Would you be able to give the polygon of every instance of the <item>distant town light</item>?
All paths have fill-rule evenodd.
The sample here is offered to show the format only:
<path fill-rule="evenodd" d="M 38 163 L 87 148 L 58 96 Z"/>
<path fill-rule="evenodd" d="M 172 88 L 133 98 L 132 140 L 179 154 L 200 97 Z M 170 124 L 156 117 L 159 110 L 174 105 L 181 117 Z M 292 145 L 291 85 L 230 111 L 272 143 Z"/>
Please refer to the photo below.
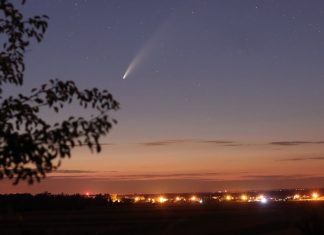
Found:
<path fill-rule="evenodd" d="M 265 204 L 269 201 L 268 200 L 265 196 L 261 194 L 261 195 L 258 196 L 258 201 L 259 201 L 264 204 Z"/>
<path fill-rule="evenodd" d="M 135 197 L 134 200 L 136 202 L 140 201 L 140 197 Z"/>
<path fill-rule="evenodd" d="M 232 200 L 232 196 L 228 195 L 226 197 L 227 202 L 228 201 Z"/>
<path fill-rule="evenodd" d="M 168 201 L 168 199 L 162 196 L 161 195 L 158 199 L 159 203 L 166 203 L 164 202 Z"/>
<path fill-rule="evenodd" d="M 299 194 L 295 194 L 293 197 L 294 200 L 299 200 L 300 199 L 300 195 Z"/>
<path fill-rule="evenodd" d="M 90 193 L 88 192 L 85 193 L 86 196 L 90 196 Z"/>
<path fill-rule="evenodd" d="M 247 201 L 248 198 L 247 195 L 243 194 L 242 196 L 241 194 L 241 200 L 243 201 Z"/>
<path fill-rule="evenodd" d="M 196 201 L 197 199 L 197 197 L 195 196 L 193 196 L 189 199 L 192 201 Z"/>
<path fill-rule="evenodd" d="M 120 202 L 120 201 L 117 194 L 112 194 L 110 195 L 111 201 L 115 203 L 116 202 Z"/>
<path fill-rule="evenodd" d="M 261 203 L 266 204 L 268 201 L 266 198 L 261 198 Z"/>
<path fill-rule="evenodd" d="M 317 192 L 313 192 L 312 195 L 313 200 L 314 199 L 318 199 L 319 195 Z"/>

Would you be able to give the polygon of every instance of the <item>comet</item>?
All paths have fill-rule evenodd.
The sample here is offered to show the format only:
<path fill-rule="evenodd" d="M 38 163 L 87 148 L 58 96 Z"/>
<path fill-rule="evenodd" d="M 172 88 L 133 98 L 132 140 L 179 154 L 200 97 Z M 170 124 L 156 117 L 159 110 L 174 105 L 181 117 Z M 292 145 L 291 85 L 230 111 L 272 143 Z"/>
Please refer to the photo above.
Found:
<path fill-rule="evenodd" d="M 173 15 L 171 14 L 155 31 L 152 36 L 148 38 L 148 39 L 140 49 L 138 53 L 135 55 L 129 64 L 123 76 L 122 77 L 123 80 L 126 80 L 131 73 L 141 64 L 145 61 L 150 54 L 152 50 L 158 47 L 161 43 L 167 34 L 169 36 L 168 31 L 172 25 L 172 19 L 171 21 Z"/>
<path fill-rule="evenodd" d="M 148 40 L 140 50 L 134 57 L 131 61 L 126 70 L 122 78 L 123 80 L 127 79 L 127 78 L 129 75 L 131 73 L 147 58 L 155 44 L 156 39 L 155 38 L 154 36 Z"/>

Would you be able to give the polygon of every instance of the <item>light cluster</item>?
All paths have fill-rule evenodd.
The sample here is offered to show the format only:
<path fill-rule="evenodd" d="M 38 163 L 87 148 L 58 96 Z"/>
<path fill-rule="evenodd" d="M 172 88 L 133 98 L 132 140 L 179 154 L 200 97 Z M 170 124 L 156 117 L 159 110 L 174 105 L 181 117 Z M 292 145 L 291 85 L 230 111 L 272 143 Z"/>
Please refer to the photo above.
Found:
<path fill-rule="evenodd" d="M 191 195 L 193 194 L 179 195 L 141 195 L 120 195 L 112 194 L 110 198 L 112 202 L 127 202 L 134 203 L 167 204 L 179 204 L 183 203 L 200 204 L 212 202 L 231 202 L 246 203 L 253 202 L 257 203 L 266 204 L 269 202 L 294 201 L 319 201 L 324 200 L 324 197 L 321 197 L 319 193 L 314 191 L 308 194 L 297 194 L 285 196 L 271 196 L 264 194 L 257 194 L 255 193 L 250 195 L 248 194 L 222 194 L 218 195 L 206 194 L 199 194 Z"/>

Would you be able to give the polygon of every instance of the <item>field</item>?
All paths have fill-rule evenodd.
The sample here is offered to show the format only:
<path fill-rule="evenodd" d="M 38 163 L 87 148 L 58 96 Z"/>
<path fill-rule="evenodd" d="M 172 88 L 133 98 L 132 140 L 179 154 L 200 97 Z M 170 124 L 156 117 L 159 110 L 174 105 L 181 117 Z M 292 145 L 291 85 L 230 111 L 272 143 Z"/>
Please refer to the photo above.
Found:
<path fill-rule="evenodd" d="M 154 234 L 158 235 L 167 234 L 240 234 L 265 234 L 269 235 L 282 234 L 321 234 L 320 229 L 324 212 L 324 203 L 320 202 L 284 202 L 280 203 L 271 203 L 264 205 L 256 203 L 218 203 L 206 205 L 193 204 L 173 205 L 162 204 L 156 205 L 135 204 L 125 205 L 112 205 L 106 208 L 96 208 L 77 210 L 63 210 L 12 212 L 0 213 L 0 234 L 25 235 L 29 234 L 50 235 L 73 234 L 85 235 L 124 234 Z M 302 233 L 299 227 L 308 227 L 312 227 L 315 233 L 306 232 Z"/>

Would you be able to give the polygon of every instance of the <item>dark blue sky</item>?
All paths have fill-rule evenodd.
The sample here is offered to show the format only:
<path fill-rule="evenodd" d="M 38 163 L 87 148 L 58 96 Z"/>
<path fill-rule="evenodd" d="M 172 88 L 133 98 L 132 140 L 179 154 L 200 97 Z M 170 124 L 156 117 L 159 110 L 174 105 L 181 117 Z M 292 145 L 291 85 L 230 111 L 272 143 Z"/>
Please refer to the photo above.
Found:
<path fill-rule="evenodd" d="M 121 104 L 121 110 L 114 115 L 120 122 L 103 142 L 114 144 L 105 149 L 99 158 L 82 149 L 76 150 L 72 160 L 64 162 L 62 168 L 71 169 L 92 170 L 99 174 L 105 171 L 118 172 L 133 172 L 139 174 L 150 172 L 165 174 L 172 172 L 221 172 L 219 177 L 205 175 L 204 179 L 221 181 L 242 179 L 242 175 L 277 175 L 291 177 L 322 177 L 324 144 L 317 143 L 324 140 L 324 1 L 316 0 L 234 0 L 213 1 L 209 0 L 151 0 L 79 1 L 29 0 L 22 8 L 26 14 L 46 14 L 50 16 L 49 27 L 45 40 L 40 44 L 34 44 L 28 53 L 25 85 L 28 89 L 55 77 L 65 80 L 74 80 L 82 87 L 100 87 L 110 90 Z M 78 113 L 87 114 L 72 106 L 65 114 Z M 130 64 L 136 64 L 123 81 L 122 77 Z M 47 115 L 53 121 L 62 116 Z M 304 175 L 299 175 L 302 166 Z M 170 182 L 170 192 L 174 189 Z M 92 190 L 102 191 L 100 187 Z M 146 179 L 149 186 L 151 179 Z"/>

